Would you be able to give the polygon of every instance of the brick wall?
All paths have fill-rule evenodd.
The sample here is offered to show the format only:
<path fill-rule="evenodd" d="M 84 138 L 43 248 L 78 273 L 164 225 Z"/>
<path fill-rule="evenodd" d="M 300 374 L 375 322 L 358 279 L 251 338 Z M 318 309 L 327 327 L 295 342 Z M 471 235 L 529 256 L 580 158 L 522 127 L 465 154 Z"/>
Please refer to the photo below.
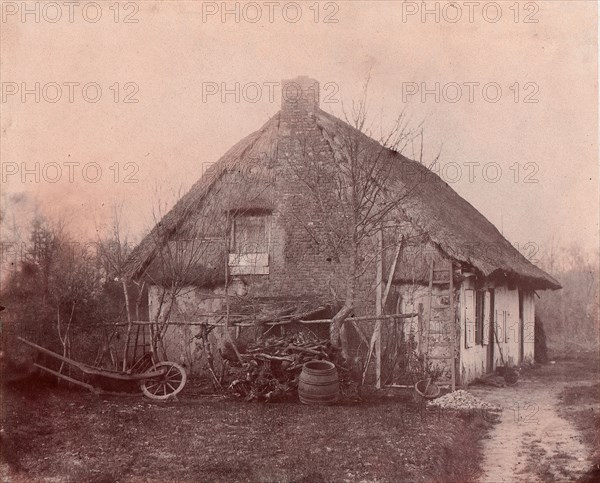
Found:
<path fill-rule="evenodd" d="M 330 144 L 323 136 L 315 120 L 315 114 L 319 106 L 319 84 L 306 76 L 295 79 L 284 81 L 282 91 L 282 105 L 276 149 L 268 153 L 258 153 L 270 166 L 268 178 L 259 182 L 233 173 L 225 173 L 223 178 L 215 184 L 197 215 L 210 221 L 198 225 L 197 236 L 202 237 L 208 223 L 213 234 L 221 232 L 223 239 L 227 237 L 224 216 L 215 217 L 215 213 L 225 213 L 232 205 L 243 207 L 245 203 L 254 203 L 260 192 L 261 204 L 272 208 L 271 242 L 268 275 L 246 275 L 238 277 L 247 287 L 248 296 L 272 297 L 277 296 L 289 297 L 316 296 L 325 301 L 331 299 L 331 286 L 341 299 L 345 296 L 345 275 L 347 268 L 343 259 L 339 260 L 327 241 L 330 228 L 340 231 L 343 217 L 339 213 L 340 203 L 335 200 L 334 189 L 335 163 Z M 375 279 L 375 267 L 374 262 L 359 281 L 358 298 L 364 300 L 357 314 L 373 313 L 375 296 L 373 286 Z M 322 169 L 320 182 L 321 192 L 325 198 L 323 204 L 326 211 L 303 181 L 302 175 L 313 176 L 315 168 Z"/>

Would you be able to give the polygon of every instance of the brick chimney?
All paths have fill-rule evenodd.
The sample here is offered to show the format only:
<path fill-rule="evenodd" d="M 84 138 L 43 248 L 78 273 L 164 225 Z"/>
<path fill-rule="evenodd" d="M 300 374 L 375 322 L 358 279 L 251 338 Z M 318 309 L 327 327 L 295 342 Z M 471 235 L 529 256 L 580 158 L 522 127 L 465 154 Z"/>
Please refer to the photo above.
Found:
<path fill-rule="evenodd" d="M 282 99 L 281 108 L 284 113 L 290 115 L 306 115 L 314 114 L 319 107 L 319 82 L 306 76 L 301 76 L 291 79 L 282 81 Z"/>

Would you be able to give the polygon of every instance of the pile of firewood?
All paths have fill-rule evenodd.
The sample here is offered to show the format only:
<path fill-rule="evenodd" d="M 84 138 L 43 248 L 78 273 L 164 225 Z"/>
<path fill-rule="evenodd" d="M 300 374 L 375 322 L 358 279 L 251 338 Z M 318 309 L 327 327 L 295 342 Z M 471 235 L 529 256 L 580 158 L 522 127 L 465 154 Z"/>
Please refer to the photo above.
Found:
<path fill-rule="evenodd" d="M 249 401 L 277 401 L 297 399 L 298 379 L 304 363 L 314 360 L 327 360 L 335 364 L 342 384 L 351 377 L 349 368 L 338 349 L 327 340 L 321 340 L 303 333 L 299 333 L 286 337 L 272 337 L 256 341 L 236 353 L 231 345 L 225 347 L 222 356 L 229 361 L 234 379 L 229 386 L 229 391 L 234 396 Z"/>

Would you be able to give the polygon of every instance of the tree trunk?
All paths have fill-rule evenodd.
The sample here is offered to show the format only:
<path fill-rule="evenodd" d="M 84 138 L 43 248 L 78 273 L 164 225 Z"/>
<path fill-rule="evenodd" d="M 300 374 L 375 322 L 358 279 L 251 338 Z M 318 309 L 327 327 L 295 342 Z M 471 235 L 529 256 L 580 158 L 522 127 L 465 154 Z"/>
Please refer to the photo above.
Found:
<path fill-rule="evenodd" d="M 358 253 L 358 248 L 356 243 L 354 243 L 350 256 L 346 289 L 346 298 L 343 306 L 336 314 L 333 318 L 330 328 L 330 335 L 331 343 L 341 348 L 344 357 L 348 357 L 348 346 L 347 339 L 343 331 L 343 325 L 347 317 L 353 312 L 354 308 L 356 288 L 356 280 Z"/>
<path fill-rule="evenodd" d="M 346 356 L 347 347 L 344 347 L 344 341 L 341 335 L 342 330 L 342 326 L 346 318 L 352 313 L 353 307 L 345 303 L 343 306 L 336 314 L 333 318 L 331 323 L 330 334 L 331 343 L 337 346 L 341 346 L 343 352 Z"/>

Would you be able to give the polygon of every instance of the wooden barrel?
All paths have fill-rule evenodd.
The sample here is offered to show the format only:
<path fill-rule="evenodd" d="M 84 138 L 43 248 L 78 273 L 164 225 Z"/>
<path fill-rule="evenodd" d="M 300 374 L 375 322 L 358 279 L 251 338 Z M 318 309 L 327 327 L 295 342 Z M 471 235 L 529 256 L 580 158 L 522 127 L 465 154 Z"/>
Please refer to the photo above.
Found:
<path fill-rule="evenodd" d="M 299 378 L 298 391 L 300 401 L 304 404 L 314 405 L 315 404 L 331 404 L 337 402 L 339 395 L 339 383 L 338 374 L 335 365 L 327 361 L 311 361 L 304 364 Z"/>

